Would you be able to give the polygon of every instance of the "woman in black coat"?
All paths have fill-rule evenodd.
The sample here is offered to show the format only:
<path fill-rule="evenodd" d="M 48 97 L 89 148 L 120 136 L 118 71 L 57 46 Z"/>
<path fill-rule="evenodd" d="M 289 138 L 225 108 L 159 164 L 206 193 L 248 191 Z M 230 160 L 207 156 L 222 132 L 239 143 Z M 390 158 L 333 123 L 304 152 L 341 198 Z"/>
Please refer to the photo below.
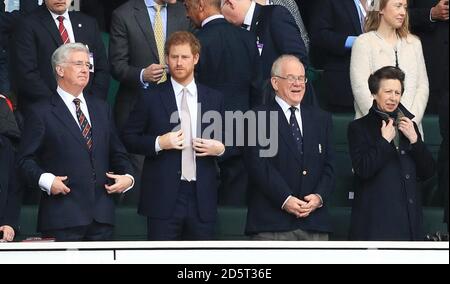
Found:
<path fill-rule="evenodd" d="M 415 116 L 399 103 L 404 90 L 404 74 L 399 68 L 388 66 L 380 69 L 369 77 L 369 87 L 374 97 L 374 104 L 367 115 L 349 124 L 348 135 L 351 158 L 357 184 L 352 210 L 350 233 L 350 240 L 375 240 L 379 241 L 390 240 L 408 241 L 415 240 L 423 240 L 422 209 L 421 195 L 417 188 L 417 180 L 424 180 L 429 178 L 434 174 L 435 164 L 431 154 L 425 147 L 416 124 L 411 119 Z"/>

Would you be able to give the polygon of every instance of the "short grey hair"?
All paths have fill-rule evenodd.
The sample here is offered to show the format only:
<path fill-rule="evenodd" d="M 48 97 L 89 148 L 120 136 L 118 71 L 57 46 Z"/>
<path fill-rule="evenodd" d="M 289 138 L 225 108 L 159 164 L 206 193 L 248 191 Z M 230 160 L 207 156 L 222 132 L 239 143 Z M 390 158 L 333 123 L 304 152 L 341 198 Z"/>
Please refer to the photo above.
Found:
<path fill-rule="evenodd" d="M 271 71 L 271 75 L 272 77 L 277 76 L 281 76 L 281 71 L 282 63 L 286 62 L 284 61 L 289 61 L 291 60 L 299 62 L 302 66 L 304 66 L 303 65 L 299 59 L 299 58 L 293 55 L 287 54 L 283 55 L 282 55 L 276 59 L 272 66 Z"/>
<path fill-rule="evenodd" d="M 77 51 L 84 52 L 89 55 L 89 50 L 87 46 L 81 43 L 66 43 L 68 44 L 63 44 L 63 45 L 56 49 L 52 55 L 51 60 L 52 68 L 55 75 L 55 77 L 57 77 L 56 66 L 61 65 L 67 61 L 70 53 Z"/>

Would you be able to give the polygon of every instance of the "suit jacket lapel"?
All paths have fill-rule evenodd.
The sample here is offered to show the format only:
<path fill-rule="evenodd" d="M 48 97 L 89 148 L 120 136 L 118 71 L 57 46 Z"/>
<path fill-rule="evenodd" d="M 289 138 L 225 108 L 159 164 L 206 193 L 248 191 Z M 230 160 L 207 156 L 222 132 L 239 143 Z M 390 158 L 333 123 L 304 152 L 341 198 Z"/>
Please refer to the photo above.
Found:
<path fill-rule="evenodd" d="M 155 58 L 158 58 L 158 53 L 153 29 L 145 2 L 141 0 L 135 0 L 135 4 L 134 8 L 135 10 L 134 14 L 136 21 L 144 35 L 148 43 L 150 48 L 153 53 Z"/>
<path fill-rule="evenodd" d="M 259 23 L 260 13 L 261 15 L 262 10 L 262 6 L 258 4 L 256 4 L 254 12 L 250 29 L 250 31 L 255 32 L 256 32 L 256 29 Z"/>
<path fill-rule="evenodd" d="M 78 14 L 74 12 L 69 12 L 70 19 L 72 26 L 73 31 L 75 39 L 75 43 L 76 42 L 86 43 L 87 41 L 85 37 L 86 37 L 85 31 L 83 27 L 83 24 L 78 16 Z"/>
<path fill-rule="evenodd" d="M 304 154 L 303 161 L 305 165 L 306 165 L 310 155 L 314 151 L 319 151 L 319 149 L 318 148 L 314 149 L 314 143 L 315 139 L 314 134 L 316 132 L 314 128 L 314 118 L 313 114 L 308 107 L 301 105 L 300 107 L 301 109 L 302 125 L 303 133 L 302 131 L 303 141 L 303 150 Z"/>
<path fill-rule="evenodd" d="M 352 0 L 346 0 L 348 1 L 343 1 L 344 6 L 348 13 L 353 25 L 355 29 L 358 33 L 359 34 L 363 33 L 361 26 L 359 14 L 358 9 L 355 5 L 354 1 Z"/>
<path fill-rule="evenodd" d="M 288 122 L 287 121 L 282 109 L 281 108 L 275 100 L 273 100 L 272 107 L 272 111 L 277 111 L 278 113 L 278 130 L 281 136 L 290 149 L 290 151 L 298 161 L 300 164 L 302 160 L 302 159 L 299 152 L 294 140 L 292 136 L 292 131 Z"/>
<path fill-rule="evenodd" d="M 70 134 L 88 151 L 87 145 L 85 140 L 81 133 L 81 131 L 78 125 L 64 103 L 60 97 L 57 93 L 52 95 L 52 103 L 53 107 L 52 111 L 56 118 L 65 125 Z"/>
<path fill-rule="evenodd" d="M 177 105 L 176 103 L 175 94 L 170 80 L 167 80 L 166 83 L 163 83 L 163 87 L 159 89 L 159 95 L 162 101 L 167 113 L 169 117 L 169 119 L 172 115 L 172 114 L 178 111 Z M 179 122 L 179 117 L 177 119 Z"/>
<path fill-rule="evenodd" d="M 39 9 L 43 9 L 40 12 L 40 17 L 42 21 L 43 26 L 48 30 L 50 35 L 51 35 L 55 42 L 56 46 L 59 46 L 63 44 L 62 42 L 61 35 L 60 35 L 52 16 L 45 6 L 43 5 L 44 6 Z"/>

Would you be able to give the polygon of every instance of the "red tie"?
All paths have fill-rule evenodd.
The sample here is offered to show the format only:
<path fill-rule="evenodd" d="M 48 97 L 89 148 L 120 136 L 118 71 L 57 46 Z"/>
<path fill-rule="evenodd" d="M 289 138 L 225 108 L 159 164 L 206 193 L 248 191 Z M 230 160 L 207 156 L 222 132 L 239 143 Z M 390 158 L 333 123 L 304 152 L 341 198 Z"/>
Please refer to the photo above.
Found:
<path fill-rule="evenodd" d="M 62 16 L 58 16 L 57 18 L 59 22 L 59 31 L 63 44 L 69 43 L 70 42 L 68 32 L 66 28 L 65 27 L 63 22 L 65 18 Z"/>

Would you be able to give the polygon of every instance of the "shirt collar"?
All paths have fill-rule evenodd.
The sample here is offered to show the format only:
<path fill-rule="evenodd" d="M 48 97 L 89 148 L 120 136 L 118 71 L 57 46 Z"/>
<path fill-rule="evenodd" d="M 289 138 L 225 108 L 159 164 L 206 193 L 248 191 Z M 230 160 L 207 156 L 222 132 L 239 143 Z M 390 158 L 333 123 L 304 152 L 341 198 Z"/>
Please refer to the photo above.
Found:
<path fill-rule="evenodd" d="M 244 20 L 243 24 L 247 25 L 249 27 L 251 26 L 255 9 L 256 5 L 257 4 L 253 1 L 251 1 L 251 4 L 248 10 L 244 19 Z"/>
<path fill-rule="evenodd" d="M 290 109 L 292 106 L 290 105 L 286 102 L 280 97 L 277 95 L 275 98 L 276 101 L 282 109 L 284 114 L 287 114 L 286 113 L 290 115 L 291 114 Z M 300 104 L 297 105 L 293 107 L 296 107 L 300 112 Z"/>
<path fill-rule="evenodd" d="M 203 21 L 201 25 L 203 27 L 208 23 L 216 19 L 223 18 L 224 18 L 224 16 L 220 14 L 215 14 L 217 15 L 213 15 L 209 17 L 204 20 Z"/>
<path fill-rule="evenodd" d="M 154 7 L 157 3 L 156 4 L 154 0 L 146 0 L 144 1 L 147 7 Z M 167 3 L 163 2 L 165 3 L 161 4 L 161 7 L 167 7 Z"/>
<path fill-rule="evenodd" d="M 57 22 L 57 17 L 62 16 L 63 16 L 65 20 L 69 20 L 70 22 L 69 12 L 68 14 L 68 9 L 61 15 L 56 14 L 49 10 L 47 11 L 49 11 L 51 15 L 55 22 L 56 20 Z"/>
<path fill-rule="evenodd" d="M 197 93 L 197 87 L 194 79 L 186 86 L 184 86 L 175 81 L 172 77 L 171 80 L 171 82 L 176 96 L 180 95 L 184 87 L 185 88 L 188 90 L 189 94 L 195 96 Z"/>
<path fill-rule="evenodd" d="M 82 104 L 86 104 L 86 102 L 83 93 L 82 93 L 77 97 L 74 96 L 65 91 L 59 86 L 57 88 L 57 92 L 65 103 L 67 104 L 65 105 L 74 105 L 73 100 L 76 98 L 80 99 L 81 103 Z"/>

